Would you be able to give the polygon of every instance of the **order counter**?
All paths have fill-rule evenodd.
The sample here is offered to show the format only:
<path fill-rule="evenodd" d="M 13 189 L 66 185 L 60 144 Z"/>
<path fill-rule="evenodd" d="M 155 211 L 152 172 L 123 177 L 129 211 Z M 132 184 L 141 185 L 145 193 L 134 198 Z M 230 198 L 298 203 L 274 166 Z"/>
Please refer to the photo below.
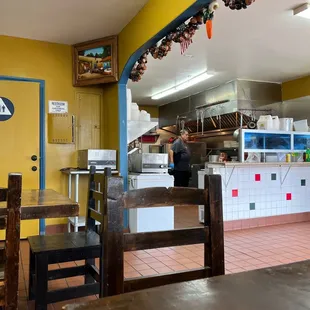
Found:
<path fill-rule="evenodd" d="M 206 173 L 210 175 L 217 174 L 221 175 L 222 179 L 223 213 L 225 230 L 231 230 L 254 227 L 278 224 L 298 222 L 310 220 L 310 192 L 307 187 L 310 183 L 310 163 L 306 162 L 294 163 L 245 163 L 233 162 L 231 163 L 214 163 L 206 164 L 206 169 L 202 170 L 198 172 L 198 178 L 199 188 L 204 189 L 204 177 Z M 203 208 L 199 206 L 199 216 L 201 222 L 203 218 Z"/>

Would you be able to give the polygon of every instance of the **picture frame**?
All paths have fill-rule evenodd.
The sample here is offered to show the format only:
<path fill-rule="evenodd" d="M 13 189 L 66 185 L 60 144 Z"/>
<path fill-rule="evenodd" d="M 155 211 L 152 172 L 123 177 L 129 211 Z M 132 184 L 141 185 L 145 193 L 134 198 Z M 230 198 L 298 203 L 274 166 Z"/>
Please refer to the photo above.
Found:
<path fill-rule="evenodd" d="M 77 87 L 82 86 L 96 85 L 100 84 L 118 82 L 118 39 L 116 35 L 108 37 L 73 45 L 72 49 L 73 57 L 73 86 Z"/>

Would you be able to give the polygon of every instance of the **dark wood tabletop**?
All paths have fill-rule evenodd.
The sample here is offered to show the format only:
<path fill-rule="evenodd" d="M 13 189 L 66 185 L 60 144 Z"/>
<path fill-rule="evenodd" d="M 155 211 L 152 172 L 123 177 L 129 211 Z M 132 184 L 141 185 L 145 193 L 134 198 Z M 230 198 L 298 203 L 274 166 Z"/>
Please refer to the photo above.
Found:
<path fill-rule="evenodd" d="M 99 309 L 104 310 L 176 310 L 245 310 L 301 310 L 310 309 L 310 261 L 304 261 L 302 262 L 270 268 L 247 272 L 175 284 L 136 292 L 102 299 L 79 305 L 68 305 L 63 309 L 72 310 L 95 310 Z"/>
<path fill-rule="evenodd" d="M 76 216 L 79 214 L 79 205 L 67 197 L 53 190 L 46 189 L 48 190 L 22 190 L 21 213 L 21 217 L 23 220 L 28 219 L 55 218 L 58 218 Z M 0 216 L 6 215 L 6 202 L 0 202 Z"/>

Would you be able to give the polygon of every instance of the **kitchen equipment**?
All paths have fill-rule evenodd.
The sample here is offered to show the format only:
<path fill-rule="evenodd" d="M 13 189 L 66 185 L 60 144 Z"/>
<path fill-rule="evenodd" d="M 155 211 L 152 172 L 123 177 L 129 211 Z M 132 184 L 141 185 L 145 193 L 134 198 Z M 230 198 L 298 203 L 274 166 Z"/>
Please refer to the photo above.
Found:
<path fill-rule="evenodd" d="M 115 170 L 116 168 L 116 150 L 94 149 L 89 149 L 87 150 L 79 150 L 78 153 L 78 166 L 80 169 L 84 169 L 89 170 L 91 166 L 95 166 L 97 170 L 102 170 L 105 168 L 110 168 Z"/>
<path fill-rule="evenodd" d="M 247 127 L 249 129 L 256 129 L 257 125 L 256 121 L 252 120 L 248 122 Z"/>
<path fill-rule="evenodd" d="M 142 153 L 134 152 L 129 158 L 129 160 L 131 164 L 131 170 L 132 172 L 143 173 L 162 173 L 160 174 L 168 173 L 168 154 L 150 153 Z"/>
<path fill-rule="evenodd" d="M 240 129 L 236 129 L 233 134 L 233 139 L 234 137 L 235 141 L 239 142 L 239 139 Z"/>
<path fill-rule="evenodd" d="M 209 155 L 209 162 L 212 163 L 219 162 L 220 155 Z"/>
<path fill-rule="evenodd" d="M 280 130 L 287 131 L 293 131 L 293 118 L 280 118 L 279 120 L 280 126 Z"/>
<path fill-rule="evenodd" d="M 149 145 L 149 153 L 164 153 L 164 146 L 162 145 Z"/>
<path fill-rule="evenodd" d="M 174 230 L 174 206 L 167 207 L 129 209 L 129 228 L 131 233 L 163 231 Z M 174 186 L 174 177 L 167 174 L 140 174 L 132 173 L 128 175 L 128 189 L 131 190 L 144 188 L 157 187 L 165 187 L 169 188 Z"/>
<path fill-rule="evenodd" d="M 295 131 L 302 132 L 308 132 L 309 130 L 308 123 L 307 119 L 303 119 L 305 120 L 295 121 L 294 123 L 294 127 Z"/>

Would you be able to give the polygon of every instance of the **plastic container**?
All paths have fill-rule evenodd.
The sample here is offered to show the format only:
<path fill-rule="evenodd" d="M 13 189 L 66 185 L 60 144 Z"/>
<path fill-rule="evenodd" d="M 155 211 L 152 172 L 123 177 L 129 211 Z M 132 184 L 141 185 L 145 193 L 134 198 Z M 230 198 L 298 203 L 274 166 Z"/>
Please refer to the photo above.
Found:
<path fill-rule="evenodd" d="M 134 121 L 139 121 L 140 117 L 140 113 L 139 108 L 137 104 L 138 103 L 132 103 L 131 106 L 131 120 Z"/>
<path fill-rule="evenodd" d="M 272 116 L 272 122 L 273 130 L 280 130 L 280 122 L 278 116 Z"/>
<path fill-rule="evenodd" d="M 260 130 L 272 130 L 273 128 L 273 121 L 271 115 L 261 115 L 257 123 L 257 129 Z"/>
<path fill-rule="evenodd" d="M 131 120 L 131 111 L 132 105 L 131 107 L 132 101 L 132 95 L 131 90 L 127 88 L 127 120 Z"/>
<path fill-rule="evenodd" d="M 295 131 L 302 132 L 308 132 L 309 130 L 308 123 L 307 119 L 303 119 L 305 120 L 295 121 L 294 123 L 294 127 Z"/>
<path fill-rule="evenodd" d="M 148 114 L 145 110 L 141 110 L 140 113 L 139 120 L 142 121 L 147 121 L 148 119 L 147 113 Z"/>
<path fill-rule="evenodd" d="M 279 119 L 280 125 L 280 130 L 285 131 L 293 131 L 293 118 L 281 118 Z"/>

